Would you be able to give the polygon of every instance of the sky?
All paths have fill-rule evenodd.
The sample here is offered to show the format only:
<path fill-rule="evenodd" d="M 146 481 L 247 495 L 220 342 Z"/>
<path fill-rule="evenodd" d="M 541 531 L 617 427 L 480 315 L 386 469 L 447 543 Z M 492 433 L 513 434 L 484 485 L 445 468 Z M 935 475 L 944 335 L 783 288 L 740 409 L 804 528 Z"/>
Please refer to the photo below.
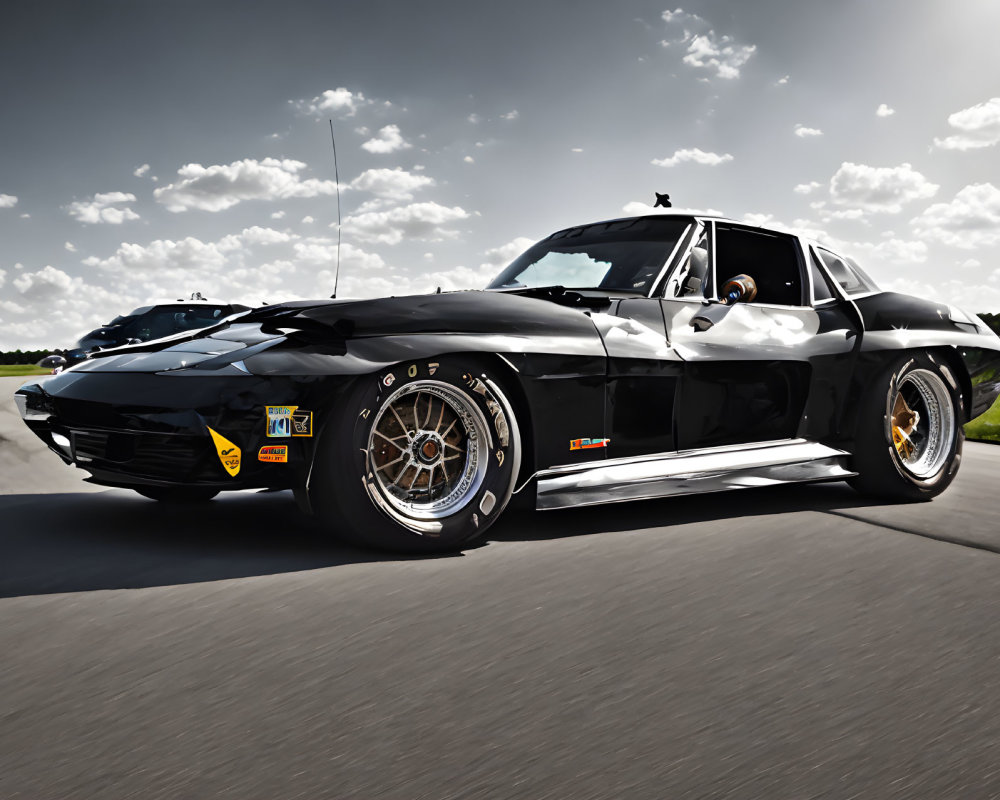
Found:
<path fill-rule="evenodd" d="M 332 119 L 339 165 L 341 254 L 338 297 L 365 297 L 482 287 L 527 245 L 563 227 L 650 211 L 655 192 L 669 193 L 676 207 L 709 211 L 752 223 L 806 232 L 860 262 L 883 287 L 950 302 L 972 312 L 1000 312 L 1000 4 L 992 0 L 672 0 L 516 0 L 306 1 L 212 0 L 8 0 L 0 8 L 0 350 L 66 347 L 84 332 L 140 305 L 199 292 L 210 299 L 251 304 L 328 297 L 334 290 L 339 211 L 329 124 Z"/>

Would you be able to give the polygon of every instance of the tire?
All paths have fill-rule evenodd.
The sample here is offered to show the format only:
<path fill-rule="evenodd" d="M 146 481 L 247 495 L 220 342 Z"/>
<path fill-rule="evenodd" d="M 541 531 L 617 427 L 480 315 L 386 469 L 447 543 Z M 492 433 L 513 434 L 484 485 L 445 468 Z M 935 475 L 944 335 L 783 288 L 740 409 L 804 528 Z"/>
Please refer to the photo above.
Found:
<path fill-rule="evenodd" d="M 134 489 L 137 493 L 147 498 L 160 502 L 170 504 L 194 504 L 208 502 L 218 494 L 219 490 L 201 487 L 145 487 L 141 489 Z"/>
<path fill-rule="evenodd" d="M 955 477 L 959 468 L 964 437 L 963 423 L 965 416 L 962 395 L 952 370 L 946 363 L 927 353 L 915 353 L 899 357 L 875 379 L 862 397 L 853 452 L 854 468 L 859 474 L 848 482 L 861 493 L 887 499 L 907 501 L 929 500 L 946 489 Z"/>
<path fill-rule="evenodd" d="M 401 552 L 433 552 L 457 549 L 483 534 L 508 504 L 520 468 L 521 444 L 517 422 L 502 386 L 489 369 L 472 358 L 444 357 L 401 364 L 358 380 L 334 414 L 321 435 L 307 492 L 310 504 L 321 524 L 339 537 L 357 545 Z"/>

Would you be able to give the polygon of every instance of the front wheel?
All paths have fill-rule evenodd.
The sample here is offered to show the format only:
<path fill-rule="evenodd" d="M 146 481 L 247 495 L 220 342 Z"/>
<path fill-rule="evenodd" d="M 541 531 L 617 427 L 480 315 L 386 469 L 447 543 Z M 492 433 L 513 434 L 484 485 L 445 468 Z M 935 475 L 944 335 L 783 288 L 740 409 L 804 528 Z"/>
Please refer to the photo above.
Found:
<path fill-rule="evenodd" d="M 480 536 L 495 521 L 511 497 L 520 465 L 520 437 L 513 410 L 497 377 L 473 359 L 442 358 L 438 361 L 418 361 L 358 380 L 321 436 L 308 489 L 310 503 L 323 523 L 338 535 L 356 544 L 398 551 L 427 552 L 454 549 Z"/>
<path fill-rule="evenodd" d="M 859 474 L 849 482 L 862 493 L 896 500 L 928 500 L 945 490 L 957 474 L 964 440 L 962 395 L 950 367 L 930 354 L 920 353 L 901 357 L 888 367 L 869 387 L 861 402 L 860 415 L 854 447 L 854 465 Z"/>

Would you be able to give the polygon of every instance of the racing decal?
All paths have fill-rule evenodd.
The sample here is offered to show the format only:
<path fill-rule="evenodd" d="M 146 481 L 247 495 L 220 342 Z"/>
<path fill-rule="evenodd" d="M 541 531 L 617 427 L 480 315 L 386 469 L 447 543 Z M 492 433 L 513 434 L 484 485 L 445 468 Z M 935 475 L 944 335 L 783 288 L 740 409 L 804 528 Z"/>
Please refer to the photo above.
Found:
<path fill-rule="evenodd" d="M 239 473 L 241 462 L 241 451 L 239 447 L 209 427 L 208 430 L 211 436 L 221 462 L 227 473 L 234 477 Z"/>
<path fill-rule="evenodd" d="M 407 372 L 408 377 L 412 378 L 417 375 L 417 368 L 416 364 L 411 364 L 408 369 Z"/>
<path fill-rule="evenodd" d="M 311 437 L 313 434 L 313 412 L 300 409 L 293 410 L 291 419 L 292 429 L 292 436 L 297 437 Z"/>
<path fill-rule="evenodd" d="M 486 384 L 482 381 L 467 374 L 463 374 L 463 378 L 470 389 L 484 397 L 488 411 L 493 418 L 498 437 L 502 446 L 506 448 L 509 444 L 509 427 L 504 413 L 500 405 L 489 391 Z"/>
<path fill-rule="evenodd" d="M 610 444 L 610 438 L 583 438 L 579 439 L 571 440 L 569 447 L 570 451 L 606 447 Z"/>
<path fill-rule="evenodd" d="M 385 387 L 391 387 L 395 380 L 395 377 L 391 372 L 383 377 L 382 382 Z"/>
<path fill-rule="evenodd" d="M 504 454 L 503 450 L 498 449 L 495 454 L 498 461 L 498 467 L 503 465 L 504 460 Z"/>
<path fill-rule="evenodd" d="M 371 412 L 371 408 L 365 408 L 360 412 L 359 416 L 364 419 L 367 419 Z"/>
<path fill-rule="evenodd" d="M 266 436 L 272 438 L 286 438 L 292 436 L 292 418 L 298 406 L 266 406 L 266 413 L 267 425 Z"/>
<path fill-rule="evenodd" d="M 260 447 L 258 454 L 258 460 L 267 463 L 287 463 L 288 459 L 288 445 L 269 445 Z"/>
<path fill-rule="evenodd" d="M 439 366 L 439 362 L 431 362 L 427 364 L 428 370 L 430 376 L 433 376 L 436 372 Z"/>

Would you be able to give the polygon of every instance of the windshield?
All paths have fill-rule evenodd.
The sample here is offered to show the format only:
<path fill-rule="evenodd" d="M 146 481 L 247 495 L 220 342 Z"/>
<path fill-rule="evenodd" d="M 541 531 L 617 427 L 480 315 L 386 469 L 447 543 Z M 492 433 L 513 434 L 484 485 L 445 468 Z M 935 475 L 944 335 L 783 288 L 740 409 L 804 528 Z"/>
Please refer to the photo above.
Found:
<path fill-rule="evenodd" d="M 647 294 L 691 220 L 683 218 L 654 217 L 595 224 L 561 231 L 536 244 L 512 262 L 487 288 L 529 288 L 547 286 L 562 286 L 568 288 L 595 288 Z"/>

